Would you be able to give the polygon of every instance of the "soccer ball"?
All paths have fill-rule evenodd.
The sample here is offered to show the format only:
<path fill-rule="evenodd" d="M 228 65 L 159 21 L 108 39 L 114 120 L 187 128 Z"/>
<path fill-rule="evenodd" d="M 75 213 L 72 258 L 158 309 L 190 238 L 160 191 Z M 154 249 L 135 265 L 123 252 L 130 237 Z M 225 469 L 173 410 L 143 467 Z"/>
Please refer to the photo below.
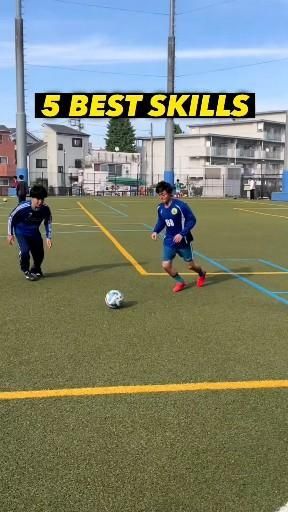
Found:
<path fill-rule="evenodd" d="M 3 202 L 7 202 L 7 198 L 3 198 Z"/>
<path fill-rule="evenodd" d="M 122 305 L 124 300 L 124 296 L 123 295 L 120 291 L 116 290 L 111 290 L 106 294 L 105 298 L 105 302 L 108 307 L 114 309 L 120 308 Z"/>

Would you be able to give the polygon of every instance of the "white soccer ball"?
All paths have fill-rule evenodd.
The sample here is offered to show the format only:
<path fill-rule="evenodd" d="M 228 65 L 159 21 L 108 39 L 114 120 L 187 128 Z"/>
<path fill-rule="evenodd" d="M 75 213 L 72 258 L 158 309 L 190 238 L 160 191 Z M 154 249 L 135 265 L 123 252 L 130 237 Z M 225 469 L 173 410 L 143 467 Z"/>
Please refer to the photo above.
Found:
<path fill-rule="evenodd" d="M 7 202 L 7 198 L 3 198 L 3 202 Z"/>
<path fill-rule="evenodd" d="M 120 308 L 122 306 L 124 299 L 124 297 L 122 293 L 118 290 L 111 290 L 106 294 L 105 298 L 105 302 L 108 307 L 114 309 Z"/>

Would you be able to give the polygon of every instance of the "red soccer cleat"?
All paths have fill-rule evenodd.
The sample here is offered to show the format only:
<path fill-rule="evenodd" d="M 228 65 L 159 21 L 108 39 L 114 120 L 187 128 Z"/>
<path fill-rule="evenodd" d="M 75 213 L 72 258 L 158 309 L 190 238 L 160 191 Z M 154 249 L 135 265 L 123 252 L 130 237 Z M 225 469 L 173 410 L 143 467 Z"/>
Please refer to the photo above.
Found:
<path fill-rule="evenodd" d="M 206 273 L 205 271 L 204 275 L 198 277 L 197 282 L 197 287 L 203 287 L 205 283 L 206 279 Z"/>
<path fill-rule="evenodd" d="M 186 286 L 186 283 L 178 283 L 174 286 L 173 291 L 175 293 L 179 292 L 186 288 L 187 284 Z"/>

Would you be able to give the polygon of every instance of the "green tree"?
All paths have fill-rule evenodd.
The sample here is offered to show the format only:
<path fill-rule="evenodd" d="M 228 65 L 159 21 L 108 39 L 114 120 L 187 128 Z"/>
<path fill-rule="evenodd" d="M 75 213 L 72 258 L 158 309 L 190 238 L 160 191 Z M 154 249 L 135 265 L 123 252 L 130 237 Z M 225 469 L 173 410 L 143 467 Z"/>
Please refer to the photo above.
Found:
<path fill-rule="evenodd" d="M 135 152 L 136 149 L 135 144 L 135 130 L 130 121 L 130 119 L 126 119 L 110 118 L 108 125 L 106 141 L 106 150 L 111 151 L 115 151 L 115 148 L 119 148 L 119 151 L 124 152 Z"/>
<path fill-rule="evenodd" d="M 174 133 L 176 134 L 180 134 L 184 133 L 179 124 L 175 123 L 174 124 Z"/>

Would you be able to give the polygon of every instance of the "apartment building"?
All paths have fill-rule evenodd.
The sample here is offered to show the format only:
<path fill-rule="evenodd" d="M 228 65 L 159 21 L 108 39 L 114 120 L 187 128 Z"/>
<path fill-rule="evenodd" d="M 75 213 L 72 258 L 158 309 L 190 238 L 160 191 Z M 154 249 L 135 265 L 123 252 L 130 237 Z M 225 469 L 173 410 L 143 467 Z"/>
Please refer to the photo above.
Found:
<path fill-rule="evenodd" d="M 204 169 L 208 166 L 240 166 L 244 175 L 277 175 L 282 173 L 284 162 L 285 132 L 286 111 L 270 111 L 256 114 L 255 119 L 228 121 L 223 120 L 216 122 L 194 123 L 187 126 L 187 133 L 175 136 L 175 178 L 185 182 L 190 179 L 198 179 L 205 176 Z M 140 138 L 142 159 L 142 172 L 146 179 L 147 184 L 156 183 L 158 179 L 163 177 L 163 172 L 165 165 L 165 136 L 154 137 L 153 142 L 147 137 Z"/>

